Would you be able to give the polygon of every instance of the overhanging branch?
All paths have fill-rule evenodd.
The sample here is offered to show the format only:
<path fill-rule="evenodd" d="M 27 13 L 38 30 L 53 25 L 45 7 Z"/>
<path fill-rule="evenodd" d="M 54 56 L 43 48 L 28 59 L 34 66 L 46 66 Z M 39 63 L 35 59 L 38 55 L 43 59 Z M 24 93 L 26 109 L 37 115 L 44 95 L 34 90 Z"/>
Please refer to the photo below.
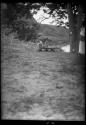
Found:
<path fill-rule="evenodd" d="M 42 19 L 40 23 L 44 21 L 45 20 L 50 18 L 50 14 L 49 17 L 45 17 L 43 16 L 44 19 L 43 20 Z"/>

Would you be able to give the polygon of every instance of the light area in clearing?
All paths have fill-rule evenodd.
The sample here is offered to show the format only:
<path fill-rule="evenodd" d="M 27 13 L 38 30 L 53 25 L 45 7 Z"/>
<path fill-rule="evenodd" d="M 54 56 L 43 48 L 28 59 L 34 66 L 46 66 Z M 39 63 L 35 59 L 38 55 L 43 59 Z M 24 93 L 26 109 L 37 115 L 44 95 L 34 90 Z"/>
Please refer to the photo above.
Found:
<path fill-rule="evenodd" d="M 79 47 L 79 53 L 84 54 L 85 54 L 85 43 L 81 41 L 80 40 Z M 67 46 L 63 46 L 61 49 L 65 52 L 70 52 L 70 45 L 65 45 Z"/>
<path fill-rule="evenodd" d="M 84 54 L 85 54 L 85 42 L 80 41 L 79 44 L 79 53 Z M 67 46 L 63 46 L 61 49 L 65 52 L 70 52 L 70 45 L 65 45 Z M 85 36 L 85 28 L 81 28 L 80 36 L 81 34 L 81 36 Z"/>

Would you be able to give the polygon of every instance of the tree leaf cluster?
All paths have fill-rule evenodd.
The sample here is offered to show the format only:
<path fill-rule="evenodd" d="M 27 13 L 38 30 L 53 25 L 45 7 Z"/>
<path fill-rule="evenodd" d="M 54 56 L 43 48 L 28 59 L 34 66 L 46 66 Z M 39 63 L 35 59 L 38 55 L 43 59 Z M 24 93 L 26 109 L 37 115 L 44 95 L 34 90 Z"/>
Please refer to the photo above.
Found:
<path fill-rule="evenodd" d="M 38 31 L 37 33 L 38 29 L 38 24 L 31 23 L 33 24 L 31 25 L 29 25 L 28 22 L 27 22 L 20 20 L 18 21 L 16 21 L 14 27 L 13 25 L 13 29 L 16 33 L 17 31 L 17 35 L 20 41 L 21 40 L 29 41 L 37 38 Z"/>
<path fill-rule="evenodd" d="M 7 4 L 7 8 L 5 9 L 2 8 L 2 12 L 1 16 L 2 14 L 1 20 L 2 18 L 2 23 L 0 24 L 5 25 L 7 25 L 8 28 L 11 28 L 11 32 L 9 33 L 13 32 L 17 32 L 17 37 L 21 40 L 30 41 L 28 40 L 35 39 L 37 36 L 37 31 L 39 27 L 37 23 L 36 24 L 36 20 L 35 22 L 31 19 L 33 18 L 31 12 L 30 14 L 31 5 L 29 4 L 28 3 L 26 7 L 23 3 L 19 3 L 13 4 L 12 3 L 10 4 L 11 3 Z M 22 19 L 23 18 L 25 19 Z"/>

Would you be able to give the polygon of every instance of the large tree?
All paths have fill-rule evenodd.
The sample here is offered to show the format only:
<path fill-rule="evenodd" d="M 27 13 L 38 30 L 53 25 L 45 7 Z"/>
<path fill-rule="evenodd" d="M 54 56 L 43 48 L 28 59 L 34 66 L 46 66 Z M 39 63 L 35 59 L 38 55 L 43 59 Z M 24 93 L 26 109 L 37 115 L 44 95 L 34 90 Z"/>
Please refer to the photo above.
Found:
<path fill-rule="evenodd" d="M 70 41 L 70 48 L 71 52 L 79 53 L 77 52 L 79 52 L 79 48 L 80 34 L 81 28 L 83 23 L 84 15 L 84 11 L 82 5 L 77 4 L 79 5 L 73 5 L 69 3 L 67 5 L 68 16 L 69 18 L 69 24 L 70 38 L 71 38 Z"/>

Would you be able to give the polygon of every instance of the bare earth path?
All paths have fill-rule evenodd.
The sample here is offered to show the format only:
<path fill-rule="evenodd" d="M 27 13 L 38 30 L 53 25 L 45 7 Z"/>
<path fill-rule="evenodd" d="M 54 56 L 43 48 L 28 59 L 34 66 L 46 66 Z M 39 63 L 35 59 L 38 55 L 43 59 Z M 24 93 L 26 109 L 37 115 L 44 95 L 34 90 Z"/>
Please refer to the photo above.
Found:
<path fill-rule="evenodd" d="M 6 45 L 2 45 L 2 118 L 5 119 L 36 119 L 44 120 L 48 119 L 52 120 L 84 120 L 84 80 L 82 76 L 83 74 L 83 67 L 74 65 L 74 67 L 71 63 L 70 58 L 70 54 L 66 53 L 63 52 L 59 50 L 56 52 L 38 52 L 37 49 L 36 44 L 28 43 L 30 44 L 24 44 L 24 43 L 12 38 L 12 34 L 9 38 L 5 36 L 4 40 L 3 38 L 3 43 L 7 41 L 10 41 L 15 42 L 10 46 Z"/>

